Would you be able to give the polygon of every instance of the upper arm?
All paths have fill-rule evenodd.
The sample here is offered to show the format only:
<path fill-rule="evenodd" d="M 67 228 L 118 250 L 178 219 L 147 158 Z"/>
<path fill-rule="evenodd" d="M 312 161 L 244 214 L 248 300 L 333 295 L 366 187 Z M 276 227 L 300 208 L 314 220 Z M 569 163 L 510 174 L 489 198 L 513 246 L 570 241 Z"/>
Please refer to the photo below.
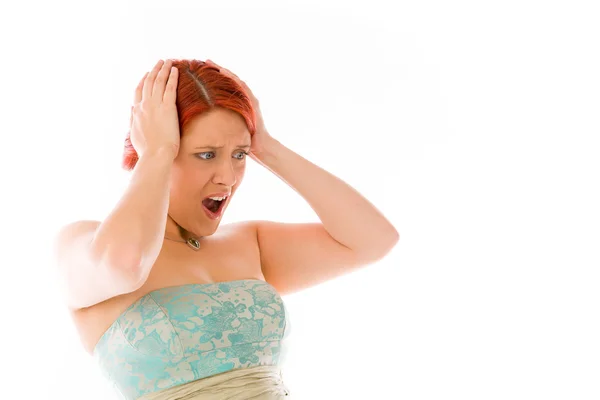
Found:
<path fill-rule="evenodd" d="M 100 223 L 99 221 L 82 220 L 65 225 L 57 233 L 54 238 L 53 249 L 54 263 L 57 268 L 64 296 L 68 307 L 73 310 L 88 307 L 123 293 L 128 283 L 122 278 L 117 279 L 111 268 L 103 263 L 103 255 L 93 245 L 93 240 Z"/>
<path fill-rule="evenodd" d="M 256 221 L 255 224 L 260 253 L 262 271 L 266 281 L 275 287 L 280 294 L 289 294 L 321 283 L 350 272 L 358 268 L 374 262 L 379 258 L 358 253 L 336 241 L 325 229 L 322 223 L 284 223 L 265 221 Z"/>

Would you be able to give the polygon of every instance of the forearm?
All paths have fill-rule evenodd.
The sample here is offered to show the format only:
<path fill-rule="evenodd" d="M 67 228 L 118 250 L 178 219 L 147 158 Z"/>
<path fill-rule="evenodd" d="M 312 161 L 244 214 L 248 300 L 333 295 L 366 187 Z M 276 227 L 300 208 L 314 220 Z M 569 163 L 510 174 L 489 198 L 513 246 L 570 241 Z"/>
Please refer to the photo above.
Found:
<path fill-rule="evenodd" d="M 94 239 L 93 244 L 99 254 L 103 254 L 103 260 L 117 272 L 131 278 L 133 282 L 145 281 L 162 247 L 167 218 L 169 202 L 169 185 L 172 166 L 174 156 L 171 150 L 165 149 L 149 153 L 145 153 L 138 161 L 132 173 L 130 182 L 125 192 L 115 207 L 108 216 L 101 224 Z"/>
<path fill-rule="evenodd" d="M 266 143 L 261 154 L 256 156 L 259 162 L 278 176 L 301 195 L 309 204 L 318 216 L 329 234 L 337 241 L 345 246 L 362 254 L 375 256 L 388 251 L 399 240 L 399 234 L 392 224 L 385 218 L 379 210 L 351 186 L 335 176 L 297 154 L 274 139 L 270 138 Z"/>

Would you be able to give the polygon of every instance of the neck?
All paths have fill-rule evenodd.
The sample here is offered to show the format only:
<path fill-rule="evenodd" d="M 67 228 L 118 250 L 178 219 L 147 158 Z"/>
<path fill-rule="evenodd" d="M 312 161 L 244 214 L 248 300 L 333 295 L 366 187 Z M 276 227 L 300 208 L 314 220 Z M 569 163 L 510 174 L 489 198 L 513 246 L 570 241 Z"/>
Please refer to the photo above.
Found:
<path fill-rule="evenodd" d="M 167 221 L 165 229 L 165 237 L 173 239 L 177 239 L 186 240 L 190 237 L 195 237 L 192 235 L 174 221 L 172 217 L 167 213 Z"/>

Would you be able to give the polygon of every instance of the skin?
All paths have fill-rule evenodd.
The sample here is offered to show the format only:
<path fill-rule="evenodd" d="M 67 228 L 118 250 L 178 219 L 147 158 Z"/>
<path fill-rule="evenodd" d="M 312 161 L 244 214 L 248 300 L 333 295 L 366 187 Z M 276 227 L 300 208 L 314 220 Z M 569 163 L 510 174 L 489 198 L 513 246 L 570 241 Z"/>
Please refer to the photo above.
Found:
<path fill-rule="evenodd" d="M 183 129 L 179 152 L 173 163 L 171 179 L 170 200 L 165 236 L 171 238 L 182 238 L 178 225 L 195 237 L 205 237 L 215 233 L 222 219 L 211 220 L 202 209 L 202 200 L 208 195 L 219 192 L 230 192 L 231 196 L 222 207 L 226 210 L 230 200 L 242 182 L 245 173 L 247 158 L 251 145 L 251 136 L 243 119 L 240 115 L 228 109 L 218 108 L 195 118 Z"/>
<path fill-rule="evenodd" d="M 170 198 L 164 236 L 174 239 L 201 237 L 201 249 L 195 252 L 184 243 L 174 242 L 166 239 L 145 283 L 136 291 L 113 297 L 90 307 L 73 310 L 72 314 L 85 346 L 90 354 L 101 335 L 129 305 L 152 290 L 185 284 L 246 279 L 263 279 L 275 288 L 280 295 L 290 294 L 335 278 L 382 259 L 398 243 L 399 235 L 395 228 L 375 206 L 345 182 L 296 153 L 271 136 L 264 125 L 258 101 L 246 84 L 228 70 L 213 63 L 225 74 L 242 86 L 253 103 L 257 118 L 256 133 L 251 137 L 243 118 L 236 113 L 225 109 L 215 109 L 192 120 L 182 131 L 178 154 L 173 161 L 170 179 Z M 230 202 L 242 182 L 248 157 L 266 168 L 306 200 L 321 221 L 313 223 L 291 223 L 253 220 L 224 225 L 219 230 L 220 220 L 211 220 L 203 211 L 201 201 L 211 193 L 231 191 Z M 214 150 L 205 146 L 219 147 Z"/>
<path fill-rule="evenodd" d="M 319 223 L 285 223 L 269 221 L 249 221 L 235 225 L 236 229 L 251 233 L 248 237 L 256 241 L 260 256 L 259 267 L 266 280 L 282 294 L 292 293 L 318 284 L 379 260 L 389 253 L 399 240 L 399 233 L 377 208 L 348 184 L 286 147 L 269 133 L 265 125 L 258 100 L 244 81 L 230 71 L 207 59 L 223 74 L 238 82 L 248 95 L 256 112 L 256 131 L 251 139 L 249 156 L 285 182 L 308 202 L 320 219 Z M 199 208 L 200 199 L 214 190 L 231 188 L 233 193 L 241 183 L 245 167 L 229 156 L 233 154 L 237 146 L 247 145 L 248 133 L 241 117 L 234 113 L 217 111 L 197 120 L 184 132 L 181 156 L 177 157 L 173 180 L 172 199 L 166 231 L 167 235 L 178 233 L 177 224 L 201 237 L 215 232 L 219 222 L 209 220 Z M 206 144 L 206 140 L 223 147 L 210 162 L 202 161 L 202 172 L 197 170 L 192 147 Z"/>

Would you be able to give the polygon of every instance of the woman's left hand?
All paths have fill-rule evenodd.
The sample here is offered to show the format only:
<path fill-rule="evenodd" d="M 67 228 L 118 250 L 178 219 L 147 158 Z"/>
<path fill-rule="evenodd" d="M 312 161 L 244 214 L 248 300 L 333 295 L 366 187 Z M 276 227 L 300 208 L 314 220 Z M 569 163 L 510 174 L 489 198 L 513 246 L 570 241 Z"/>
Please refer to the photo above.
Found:
<path fill-rule="evenodd" d="M 229 77 L 238 83 L 243 88 L 250 99 L 255 112 L 256 122 L 256 131 L 252 138 L 251 143 L 250 156 L 257 161 L 264 151 L 267 142 L 272 139 L 272 138 L 267 131 L 263 120 L 258 101 L 248 86 L 236 75 L 227 69 L 217 64 L 210 60 L 206 60 L 206 63 L 216 66 L 224 75 Z"/>

